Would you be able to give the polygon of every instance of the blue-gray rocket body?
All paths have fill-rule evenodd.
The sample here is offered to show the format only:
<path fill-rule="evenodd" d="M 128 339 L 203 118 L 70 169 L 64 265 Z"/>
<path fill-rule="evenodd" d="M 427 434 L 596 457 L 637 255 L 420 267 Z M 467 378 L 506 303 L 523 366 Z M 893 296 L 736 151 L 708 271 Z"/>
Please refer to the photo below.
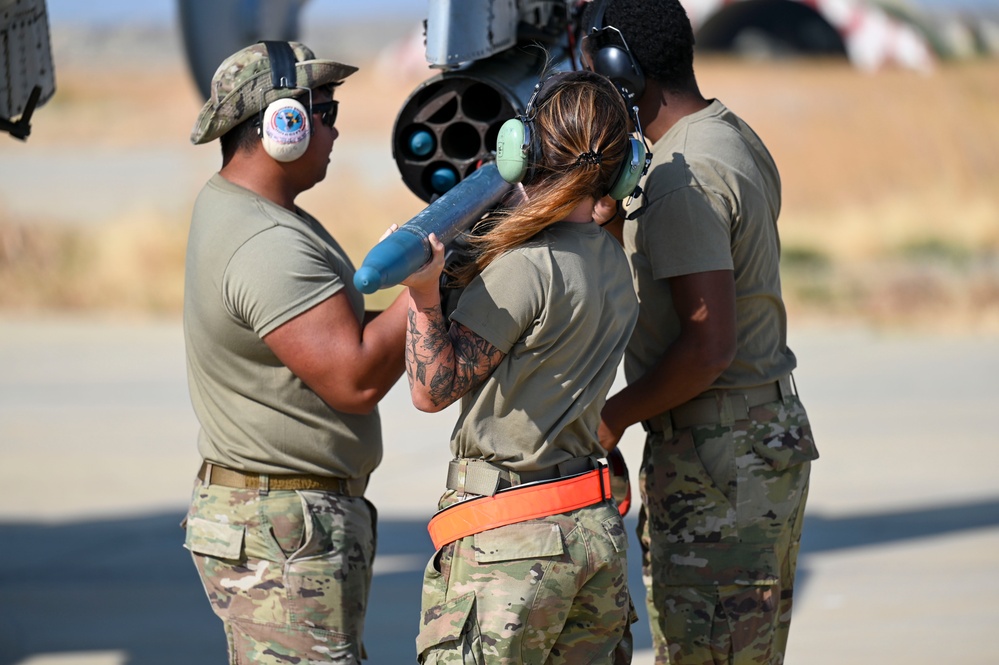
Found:
<path fill-rule="evenodd" d="M 500 176 L 495 164 L 489 163 L 476 170 L 406 223 L 371 249 L 354 275 L 354 286 L 363 293 L 370 294 L 380 289 L 397 285 L 427 262 L 431 255 L 429 235 L 434 233 L 440 242 L 448 244 L 500 202 L 512 186 Z"/>

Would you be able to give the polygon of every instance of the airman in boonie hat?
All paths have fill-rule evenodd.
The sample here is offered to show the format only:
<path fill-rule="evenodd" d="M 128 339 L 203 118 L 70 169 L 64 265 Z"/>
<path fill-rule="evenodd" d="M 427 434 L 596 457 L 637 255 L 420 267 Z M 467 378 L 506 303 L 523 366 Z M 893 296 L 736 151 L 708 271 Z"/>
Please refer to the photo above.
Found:
<path fill-rule="evenodd" d="M 271 77 L 271 65 L 266 45 L 262 43 L 256 43 L 237 52 L 223 61 L 213 76 L 210 97 L 200 112 L 191 134 L 191 143 L 202 144 L 216 139 L 243 121 L 266 108 L 268 104 L 278 99 L 297 95 L 301 92 L 293 88 L 273 89 Z M 357 67 L 323 59 L 316 59 L 314 52 L 303 44 L 289 41 L 297 61 L 295 65 L 297 87 L 310 89 L 342 82 L 345 78 L 357 71 Z"/>

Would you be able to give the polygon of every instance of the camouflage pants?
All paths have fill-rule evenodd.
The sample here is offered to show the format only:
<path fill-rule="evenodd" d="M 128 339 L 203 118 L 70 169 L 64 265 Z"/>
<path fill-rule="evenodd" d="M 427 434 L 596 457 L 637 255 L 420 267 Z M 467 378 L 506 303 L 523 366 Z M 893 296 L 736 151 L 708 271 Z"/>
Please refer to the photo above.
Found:
<path fill-rule="evenodd" d="M 679 665 L 779 665 L 783 663 L 790 622 L 794 577 L 809 480 L 810 461 L 818 456 L 804 408 L 794 395 L 779 401 L 750 409 L 749 418 L 726 425 L 709 425 L 648 435 L 639 479 L 643 502 L 639 517 L 638 535 L 642 546 L 643 571 L 657 664 Z"/>
<path fill-rule="evenodd" d="M 630 663 L 632 650 L 630 624 L 636 619 L 627 584 L 627 535 L 615 506 L 608 501 L 571 512 L 484 531 L 442 547 L 425 571 L 420 632 L 417 639 L 419 662 L 427 664 L 498 665 L 585 663 L 606 664 Z"/>
<path fill-rule="evenodd" d="M 366 499 L 345 497 L 322 491 L 273 491 L 265 492 L 196 484 L 186 523 L 186 546 L 191 552 L 214 612 L 224 621 L 231 664 L 359 663 L 363 652 L 362 635 L 375 549 L 375 509 Z"/>

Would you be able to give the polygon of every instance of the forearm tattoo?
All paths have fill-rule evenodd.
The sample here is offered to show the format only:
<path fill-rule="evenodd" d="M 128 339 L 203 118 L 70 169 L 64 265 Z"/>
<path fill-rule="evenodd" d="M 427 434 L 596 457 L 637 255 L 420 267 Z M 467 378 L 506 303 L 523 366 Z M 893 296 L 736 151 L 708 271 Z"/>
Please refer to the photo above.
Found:
<path fill-rule="evenodd" d="M 503 353 L 473 332 L 458 324 L 453 324 L 450 331 L 446 330 L 443 315 L 439 307 L 424 308 L 418 312 L 411 309 L 408 314 L 409 323 L 407 331 L 406 358 L 407 374 L 411 391 L 415 388 L 425 392 L 436 406 L 447 405 L 481 385 L 504 357 Z"/>

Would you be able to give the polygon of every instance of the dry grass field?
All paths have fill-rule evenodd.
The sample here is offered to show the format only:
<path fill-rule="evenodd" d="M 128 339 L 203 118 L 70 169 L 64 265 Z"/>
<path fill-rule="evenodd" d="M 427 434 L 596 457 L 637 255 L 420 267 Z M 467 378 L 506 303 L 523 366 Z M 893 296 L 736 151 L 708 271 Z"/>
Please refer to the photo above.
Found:
<path fill-rule="evenodd" d="M 929 75 L 893 70 L 864 74 L 841 62 L 742 62 L 702 59 L 697 66 L 703 94 L 721 99 L 753 125 L 773 152 L 782 172 L 784 195 L 782 218 L 784 290 L 795 321 L 853 319 L 888 326 L 916 326 L 946 330 L 999 330 L 999 61 L 979 61 L 945 65 Z M 146 205 L 122 214 L 97 215 L 89 224 L 63 224 L 0 198 L 0 311 L 71 310 L 177 314 L 181 306 L 186 215 L 195 192 L 171 183 L 171 173 L 148 173 L 159 188 Z M 186 138 L 200 104 L 183 64 L 177 57 L 142 68 L 133 63 L 103 63 L 99 74 L 84 62 L 58 63 L 56 96 L 36 114 L 31 138 L 24 144 L 0 136 L 0 159 L 4 169 L 15 168 L 18 157 L 38 150 L 57 163 L 62 152 L 134 155 L 150 152 L 202 157 L 195 168 L 203 168 L 207 147 L 192 148 Z M 387 154 L 394 115 L 429 70 L 410 72 L 369 62 L 340 92 L 342 132 L 327 179 L 299 201 L 328 225 L 358 263 L 388 224 L 408 220 L 424 205 L 390 172 L 375 179 L 353 160 L 370 145 Z M 39 178 L 39 183 L 16 197 L 59 197 L 61 183 Z M 211 174 L 184 173 L 200 182 Z M 390 159 L 382 159 L 382 168 L 395 169 Z M 377 294 L 372 303 L 377 307 L 387 294 Z"/>

